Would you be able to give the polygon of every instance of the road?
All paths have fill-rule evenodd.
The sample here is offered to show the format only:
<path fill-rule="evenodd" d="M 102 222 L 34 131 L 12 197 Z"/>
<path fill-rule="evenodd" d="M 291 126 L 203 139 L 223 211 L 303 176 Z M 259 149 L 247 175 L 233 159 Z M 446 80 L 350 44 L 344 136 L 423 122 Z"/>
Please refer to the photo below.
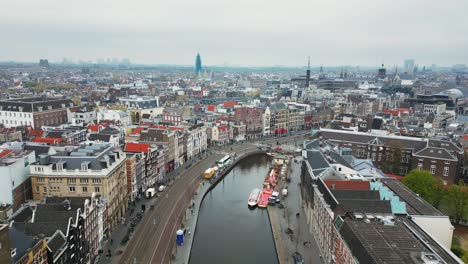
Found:
<path fill-rule="evenodd" d="M 257 150 L 257 147 L 251 143 L 245 143 L 241 144 L 236 144 L 221 148 L 211 150 L 212 154 L 208 156 L 194 165 L 188 170 L 182 171 L 177 179 L 156 201 L 154 210 L 147 210 L 143 219 L 139 225 L 120 258 L 119 263 L 125 264 L 142 263 L 151 263 L 158 264 L 169 263 L 172 255 L 172 248 L 175 243 L 175 233 L 183 219 L 186 209 L 189 205 L 192 197 L 201 181 L 201 175 L 204 171 L 227 153 L 237 153 L 237 157 L 247 152 Z M 271 138 L 258 142 L 269 142 L 276 143 L 278 140 L 280 143 L 297 139 L 298 135 L 293 137 Z"/>

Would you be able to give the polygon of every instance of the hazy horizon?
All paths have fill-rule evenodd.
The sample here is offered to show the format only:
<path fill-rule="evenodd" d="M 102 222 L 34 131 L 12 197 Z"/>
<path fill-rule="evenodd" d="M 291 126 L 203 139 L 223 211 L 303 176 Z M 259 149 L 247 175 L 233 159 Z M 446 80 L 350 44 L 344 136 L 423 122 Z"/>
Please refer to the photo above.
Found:
<path fill-rule="evenodd" d="M 72 2 L 52 0 L 24 0 L 4 2 L 2 8 L 7 11 L 1 16 L 2 34 L 0 61 L 36 62 L 43 57 L 52 62 L 61 62 L 63 58 L 85 61 L 112 58 L 128 58 L 134 64 L 192 66 L 199 51 L 204 65 L 267 67 L 271 66 L 304 67 L 310 55 L 312 65 L 346 65 L 355 66 L 402 65 L 405 59 L 414 59 L 416 64 L 429 66 L 433 64 L 446 66 L 468 63 L 468 18 L 464 13 L 468 8 L 468 0 L 434 1 L 412 0 L 380 1 L 362 0 L 336 1 L 296 0 L 292 1 L 262 0 L 201 0 L 197 1 L 177 0 L 160 3 L 148 0 L 127 1 L 87 0 Z"/>

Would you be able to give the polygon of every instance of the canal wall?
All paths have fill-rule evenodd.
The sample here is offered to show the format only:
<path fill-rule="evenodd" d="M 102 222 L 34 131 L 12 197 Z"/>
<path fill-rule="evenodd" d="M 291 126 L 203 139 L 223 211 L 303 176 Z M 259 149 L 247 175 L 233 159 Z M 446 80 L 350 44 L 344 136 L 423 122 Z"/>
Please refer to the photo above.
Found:
<path fill-rule="evenodd" d="M 254 150 L 243 154 L 235 159 L 228 167 L 224 168 L 215 180 L 210 184 L 206 181 L 202 184 L 200 184 L 194 197 L 193 198 L 193 202 L 194 208 L 187 209 L 186 214 L 186 220 L 184 224 L 194 234 L 192 235 L 186 236 L 183 246 L 175 246 L 175 252 L 173 252 L 176 258 L 170 262 L 176 264 L 185 264 L 189 263 L 193 240 L 195 235 L 196 226 L 198 221 L 199 208 L 200 208 L 203 201 L 206 196 L 217 184 L 221 182 L 226 175 L 236 166 L 242 161 L 252 156 L 265 154 L 266 156 L 266 151 L 258 150 Z"/>

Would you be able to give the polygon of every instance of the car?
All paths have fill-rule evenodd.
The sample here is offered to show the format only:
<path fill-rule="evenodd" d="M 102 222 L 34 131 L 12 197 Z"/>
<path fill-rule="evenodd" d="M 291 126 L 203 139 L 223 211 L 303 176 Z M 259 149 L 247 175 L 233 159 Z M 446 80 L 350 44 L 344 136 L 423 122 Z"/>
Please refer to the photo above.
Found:
<path fill-rule="evenodd" d="M 295 264 L 303 264 L 304 262 L 302 257 L 300 253 L 296 252 L 292 254 L 293 262 Z"/>
<path fill-rule="evenodd" d="M 280 147 L 278 147 L 274 150 L 277 151 L 281 151 L 284 150 Z"/>
<path fill-rule="evenodd" d="M 158 191 L 161 192 L 165 190 L 166 186 L 162 185 L 158 187 Z"/>

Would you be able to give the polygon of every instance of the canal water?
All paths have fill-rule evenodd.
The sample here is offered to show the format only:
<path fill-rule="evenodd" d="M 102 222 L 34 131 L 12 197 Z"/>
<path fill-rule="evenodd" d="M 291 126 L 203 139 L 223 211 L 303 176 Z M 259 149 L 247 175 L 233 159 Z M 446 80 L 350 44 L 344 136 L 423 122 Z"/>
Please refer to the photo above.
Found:
<path fill-rule="evenodd" d="M 227 264 L 253 264 L 263 263 L 276 264 L 278 261 L 268 215 L 266 209 L 249 209 L 247 203 L 250 192 L 255 188 L 260 188 L 271 164 L 266 155 L 257 155 L 241 161 L 211 192 L 207 194 L 201 206 L 199 214 L 189 263 L 194 264 L 220 263 Z"/>

